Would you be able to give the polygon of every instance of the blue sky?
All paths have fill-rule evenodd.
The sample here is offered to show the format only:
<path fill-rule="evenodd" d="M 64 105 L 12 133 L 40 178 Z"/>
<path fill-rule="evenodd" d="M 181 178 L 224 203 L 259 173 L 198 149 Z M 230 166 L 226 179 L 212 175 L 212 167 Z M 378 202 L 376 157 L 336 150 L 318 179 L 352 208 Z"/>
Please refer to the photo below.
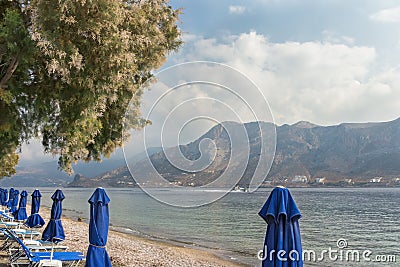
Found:
<path fill-rule="evenodd" d="M 182 9 L 180 28 L 184 32 L 183 36 L 184 44 L 180 51 L 171 55 L 163 68 L 182 62 L 205 60 L 226 64 L 248 76 L 259 88 L 270 105 L 265 107 L 265 113 L 272 113 L 275 122 L 280 125 L 286 123 L 291 124 L 304 119 L 323 126 L 347 122 L 389 121 L 399 117 L 400 91 L 400 2 L 391 0 L 257 0 L 246 1 L 208 0 L 171 0 L 171 6 Z M 166 115 L 170 113 L 172 109 L 191 97 L 214 97 L 207 88 L 193 87 L 189 90 L 178 91 L 176 96 L 165 100 L 167 104 L 153 116 L 153 125 L 149 129 L 151 145 L 159 145 L 160 139 L 159 134 Z M 184 133 L 183 141 L 190 140 L 201 134 L 210 127 L 210 122 L 188 124 L 187 130 L 177 127 L 177 133 Z M 199 116 L 206 110 L 221 114 L 223 110 L 213 109 L 208 105 L 198 105 L 194 104 L 181 115 Z M 41 155 L 40 145 L 34 143 L 28 147 L 23 146 L 22 159 L 37 158 Z M 150 109 L 156 98 L 157 90 L 144 93 L 143 102 L 143 111 L 144 115 Z M 255 101 L 254 92 L 250 90 L 242 95 Z M 221 95 L 221 100 L 235 107 L 234 102 Z M 140 140 L 142 133 L 138 133 L 134 140 Z M 170 133 L 170 137 L 176 139 L 176 133 Z M 127 146 L 137 147 L 136 141 Z M 219 74 L 211 71 L 209 76 Z M 175 113 L 177 122 L 180 115 Z M 251 120 L 250 116 L 242 122 Z"/>
<path fill-rule="evenodd" d="M 200 35 L 206 38 L 219 38 L 229 35 L 236 35 L 250 31 L 254 31 L 265 36 L 272 42 L 280 42 L 295 41 L 299 42 L 316 41 L 327 41 L 327 35 L 346 36 L 354 39 L 354 45 L 376 46 L 383 49 L 390 49 L 399 45 L 399 34 L 398 23 L 387 23 L 382 19 L 374 19 L 370 17 L 385 9 L 391 9 L 396 7 L 396 1 L 353 0 L 349 1 L 317 0 L 281 0 L 223 1 L 189 1 L 177 0 L 170 3 L 175 7 L 183 7 L 182 22 L 182 30 L 190 34 Z"/>

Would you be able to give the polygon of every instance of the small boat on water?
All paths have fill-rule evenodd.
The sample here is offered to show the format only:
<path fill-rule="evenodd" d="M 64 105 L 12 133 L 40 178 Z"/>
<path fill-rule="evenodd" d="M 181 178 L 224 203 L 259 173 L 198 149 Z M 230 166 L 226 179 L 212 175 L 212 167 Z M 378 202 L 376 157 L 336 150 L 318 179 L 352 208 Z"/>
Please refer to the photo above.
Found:
<path fill-rule="evenodd" d="M 248 189 L 248 188 L 237 186 L 235 186 L 234 189 L 233 188 L 231 192 L 249 192 Z"/>

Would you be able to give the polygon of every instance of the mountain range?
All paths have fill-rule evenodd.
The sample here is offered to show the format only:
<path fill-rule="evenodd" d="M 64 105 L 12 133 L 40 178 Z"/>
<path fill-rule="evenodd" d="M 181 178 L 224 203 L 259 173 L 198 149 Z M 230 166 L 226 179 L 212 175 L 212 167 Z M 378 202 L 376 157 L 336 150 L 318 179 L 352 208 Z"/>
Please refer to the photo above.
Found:
<path fill-rule="evenodd" d="M 217 180 L 228 168 L 229 163 L 229 176 L 240 178 L 239 185 L 246 186 L 250 182 L 260 158 L 263 147 L 260 138 L 267 146 L 266 151 L 271 153 L 272 135 L 262 135 L 263 132 L 272 133 L 276 131 L 276 150 L 271 166 L 265 165 L 264 169 L 265 181 L 285 180 L 298 176 L 304 176 L 311 180 L 316 178 L 323 177 L 333 182 L 351 178 L 356 181 L 365 182 L 374 177 L 396 178 L 400 176 L 400 118 L 389 122 L 369 123 L 344 123 L 332 126 L 321 126 L 303 121 L 290 125 L 277 126 L 267 122 L 253 122 L 242 124 L 231 122 L 226 122 L 215 126 L 199 138 L 193 142 L 177 147 L 151 151 L 149 159 L 128 161 L 130 168 L 136 177 L 149 177 L 154 174 L 153 168 L 169 182 L 181 185 L 204 185 Z M 82 176 L 76 176 L 69 186 L 96 186 L 100 183 L 104 186 L 135 186 L 135 182 L 125 165 L 92 178 L 86 178 Z M 248 155 L 248 161 L 243 174 L 243 168 L 239 165 L 244 158 L 240 156 L 229 162 L 232 150 L 231 137 L 243 129 L 247 131 L 247 140 L 243 140 L 243 145 L 236 148 L 239 154 Z M 176 167 L 170 160 L 179 162 L 180 153 L 187 159 L 201 165 L 207 165 L 208 160 L 213 159 L 208 166 L 200 171 L 187 171 Z M 248 154 L 244 153 L 248 149 Z"/>
<path fill-rule="evenodd" d="M 0 187 L 12 187 L 18 185 L 23 185 L 27 187 L 64 187 L 74 180 L 74 175 L 69 176 L 64 172 L 59 170 L 57 161 L 57 159 L 45 162 L 23 161 L 16 167 L 16 175 L 10 177 L 6 177 L 0 180 Z M 72 167 L 75 173 L 79 174 L 78 177 L 94 177 L 99 176 L 104 178 L 108 172 L 113 173 L 122 166 L 126 166 L 124 155 L 122 149 L 118 149 L 110 158 L 105 158 L 100 162 L 79 162 Z M 145 155 L 145 151 L 132 157 L 129 161 L 133 162 L 141 160 Z M 149 153 L 153 153 L 158 151 L 162 148 L 148 148 Z"/>

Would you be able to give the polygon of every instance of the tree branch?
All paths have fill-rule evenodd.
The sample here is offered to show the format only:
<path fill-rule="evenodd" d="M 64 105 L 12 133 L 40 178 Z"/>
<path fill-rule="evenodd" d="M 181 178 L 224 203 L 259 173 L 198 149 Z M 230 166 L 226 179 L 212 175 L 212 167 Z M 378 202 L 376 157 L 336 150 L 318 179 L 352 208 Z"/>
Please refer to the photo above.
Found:
<path fill-rule="evenodd" d="M 19 63 L 17 57 L 13 57 L 10 64 L 9 65 L 5 74 L 1 79 L 0 84 L 0 88 L 5 89 L 7 88 L 7 84 L 8 80 L 9 80 L 16 69 Z"/>

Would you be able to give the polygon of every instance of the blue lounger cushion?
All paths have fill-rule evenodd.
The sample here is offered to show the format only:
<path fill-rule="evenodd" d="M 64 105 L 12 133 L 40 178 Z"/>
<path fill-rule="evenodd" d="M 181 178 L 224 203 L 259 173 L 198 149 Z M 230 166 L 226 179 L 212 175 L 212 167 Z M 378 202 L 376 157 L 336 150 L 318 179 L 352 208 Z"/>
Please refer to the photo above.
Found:
<path fill-rule="evenodd" d="M 70 252 L 66 251 L 64 252 L 53 252 L 53 260 L 68 261 L 80 261 L 85 259 L 84 253 L 80 252 Z M 51 252 L 30 252 L 30 260 L 33 262 L 38 262 L 41 260 L 49 260 L 51 255 Z"/>

